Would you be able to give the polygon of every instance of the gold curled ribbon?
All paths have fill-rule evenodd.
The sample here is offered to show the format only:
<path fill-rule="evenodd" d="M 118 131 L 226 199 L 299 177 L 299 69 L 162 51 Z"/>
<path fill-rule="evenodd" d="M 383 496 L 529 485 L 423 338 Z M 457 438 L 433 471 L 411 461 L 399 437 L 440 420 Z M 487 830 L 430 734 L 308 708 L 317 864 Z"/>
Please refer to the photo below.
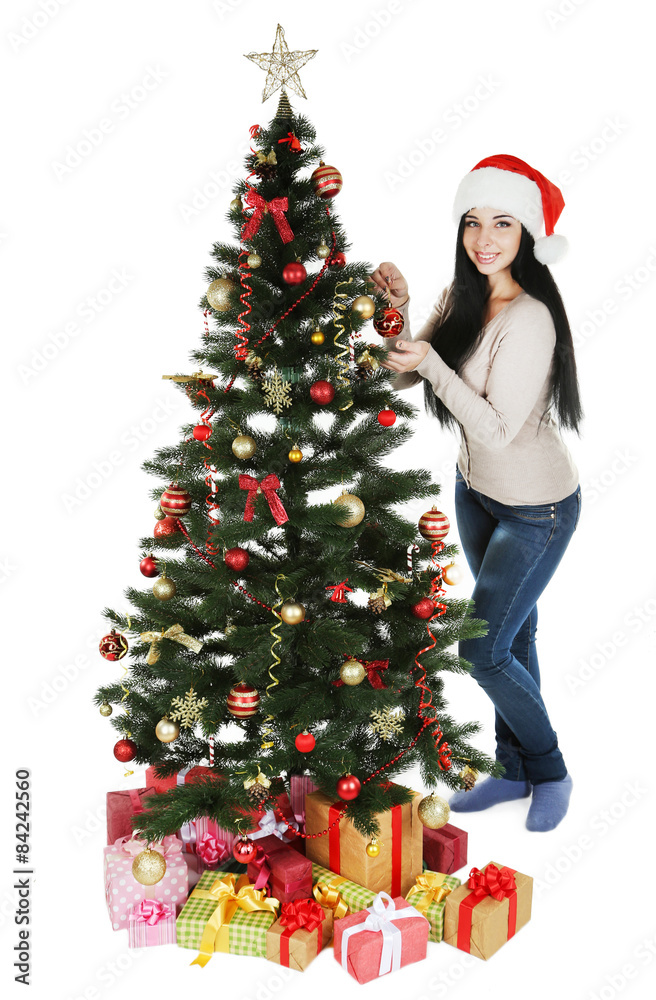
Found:
<path fill-rule="evenodd" d="M 334 338 L 334 343 L 338 351 L 335 359 L 340 369 L 337 380 L 343 382 L 347 388 L 350 388 L 350 382 L 347 376 L 349 365 L 348 359 L 349 353 L 348 345 L 344 345 L 339 339 L 346 331 L 342 314 L 346 311 L 347 303 L 339 300 L 346 300 L 350 296 L 345 292 L 341 293 L 337 291 L 340 285 L 349 285 L 355 280 L 351 277 L 347 280 L 337 282 L 332 306 L 333 312 L 333 324 L 338 331 Z M 345 411 L 353 405 L 353 401 L 349 400 L 347 404 L 340 407 L 340 411 Z"/>
<path fill-rule="evenodd" d="M 425 916 L 430 905 L 434 902 L 439 903 L 443 901 L 452 891 L 451 887 L 443 884 L 446 874 L 427 871 L 417 876 L 415 885 L 410 888 L 406 895 L 408 902 L 414 894 L 421 893 L 426 893 L 425 897 L 421 900 L 414 903 L 414 907 Z"/>
<path fill-rule="evenodd" d="M 270 689 L 278 685 L 279 681 L 272 672 L 274 666 L 275 668 L 282 662 L 274 647 L 282 641 L 282 637 L 277 634 L 276 630 L 281 627 L 282 621 L 280 614 L 274 608 L 281 606 L 283 602 L 278 583 L 280 579 L 285 579 L 284 574 L 279 574 L 276 578 L 275 587 L 276 592 L 279 598 L 272 607 L 272 613 L 277 620 L 276 624 L 270 628 L 270 634 L 274 637 L 270 650 L 273 661 L 269 667 L 268 671 L 271 682 L 266 688 L 266 694 L 268 697 Z M 268 714 L 264 720 L 261 749 L 269 749 L 274 745 L 273 741 L 266 739 L 271 736 L 273 731 L 271 725 L 275 716 Z"/>
<path fill-rule="evenodd" d="M 181 644 L 196 654 L 202 649 L 203 643 L 185 633 L 181 625 L 177 624 L 159 632 L 149 631 L 140 634 L 140 639 L 151 644 L 146 661 L 148 665 L 153 665 L 159 660 L 160 654 L 159 643 L 165 638 Z"/>
<path fill-rule="evenodd" d="M 346 881 L 345 877 L 339 876 L 335 876 L 329 883 L 319 880 L 313 888 L 313 894 L 316 901 L 323 907 L 332 910 L 334 915 L 334 919 L 339 919 L 347 915 L 349 911 L 349 907 L 336 887 Z"/>
<path fill-rule="evenodd" d="M 218 377 L 217 375 L 209 374 L 198 371 L 189 376 L 183 375 L 163 375 L 161 379 L 168 380 L 172 380 L 178 383 L 187 383 L 198 380 L 199 381 L 212 381 Z"/>
<path fill-rule="evenodd" d="M 238 907 L 246 912 L 267 911 L 275 914 L 280 904 L 275 897 L 267 897 L 264 890 L 258 890 L 249 882 L 247 874 L 241 875 L 237 881 L 233 873 L 216 880 L 209 890 L 195 888 L 189 899 L 209 900 L 217 902 L 217 907 L 205 925 L 199 949 L 200 953 L 192 963 L 204 967 L 215 952 L 229 952 L 229 924 Z"/>

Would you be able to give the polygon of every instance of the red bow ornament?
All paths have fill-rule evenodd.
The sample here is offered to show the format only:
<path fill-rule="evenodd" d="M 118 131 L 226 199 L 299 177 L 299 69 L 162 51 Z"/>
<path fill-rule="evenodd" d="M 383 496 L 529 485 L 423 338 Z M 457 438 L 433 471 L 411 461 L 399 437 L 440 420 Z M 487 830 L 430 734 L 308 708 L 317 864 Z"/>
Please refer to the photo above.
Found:
<path fill-rule="evenodd" d="M 280 488 L 281 484 L 277 476 L 271 472 L 260 482 L 254 477 L 248 474 L 239 474 L 239 485 L 240 489 L 248 490 L 248 493 L 243 520 L 249 522 L 253 520 L 256 496 L 260 493 L 264 494 L 268 502 L 272 514 L 277 524 L 281 525 L 288 520 L 288 516 L 283 505 L 276 492 Z"/>
<path fill-rule="evenodd" d="M 249 218 L 243 230 L 241 239 L 245 242 L 251 239 L 259 230 L 264 214 L 268 212 L 272 215 L 275 224 L 283 243 L 288 243 L 293 239 L 294 235 L 284 213 L 288 208 L 288 197 L 277 197 L 268 202 L 255 190 L 251 188 L 248 192 L 246 198 L 246 207 L 254 208 L 254 212 Z"/>
<path fill-rule="evenodd" d="M 289 143 L 289 150 L 293 152 L 301 152 L 302 148 L 299 140 L 292 132 L 288 132 L 286 137 L 279 139 L 277 143 Z"/>
<path fill-rule="evenodd" d="M 325 918 L 325 913 L 321 906 L 313 899 L 306 898 L 293 901 L 282 904 L 279 919 L 281 924 L 287 928 L 292 933 L 302 928 L 309 931 L 315 930 Z"/>
<path fill-rule="evenodd" d="M 477 898 L 481 898 L 485 895 L 489 895 L 501 902 L 505 897 L 509 897 L 517 890 L 513 870 L 506 867 L 500 869 L 492 863 L 487 865 L 484 873 L 475 867 L 470 870 L 470 875 L 467 885 Z"/>
<path fill-rule="evenodd" d="M 355 657 L 365 668 L 369 682 L 374 689 L 383 689 L 388 687 L 383 682 L 379 674 L 379 671 L 387 669 L 389 664 L 389 659 L 383 660 L 365 661 Z M 340 679 L 333 682 L 333 686 L 343 686 L 345 682 Z M 346 654 L 344 654 L 347 659 L 352 658 Z"/>

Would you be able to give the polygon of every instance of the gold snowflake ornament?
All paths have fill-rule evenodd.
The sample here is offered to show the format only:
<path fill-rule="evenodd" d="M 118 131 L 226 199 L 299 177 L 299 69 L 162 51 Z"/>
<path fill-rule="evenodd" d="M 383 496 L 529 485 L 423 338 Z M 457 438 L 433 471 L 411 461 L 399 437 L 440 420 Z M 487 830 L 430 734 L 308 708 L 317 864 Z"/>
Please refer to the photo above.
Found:
<path fill-rule="evenodd" d="M 198 699 L 194 691 L 192 686 L 183 699 L 177 695 L 171 702 L 171 707 L 174 711 L 169 711 L 168 716 L 171 720 L 181 722 L 182 727 L 189 728 L 200 719 L 203 710 L 208 704 L 207 699 Z"/>
<path fill-rule="evenodd" d="M 301 97 L 306 98 L 305 92 L 301 84 L 297 71 L 308 62 L 319 50 L 298 50 L 290 51 L 287 45 L 282 27 L 278 23 L 272 52 L 258 54 L 254 53 L 244 54 L 247 58 L 255 63 L 268 73 L 263 92 L 263 102 L 267 99 L 277 90 L 282 88 L 284 93 L 285 84 Z"/>
<path fill-rule="evenodd" d="M 396 733 L 402 732 L 402 723 L 405 717 L 403 710 L 396 707 L 388 707 L 379 711 L 375 710 L 369 714 L 373 721 L 370 728 L 376 734 L 384 741 L 391 739 Z"/>
<path fill-rule="evenodd" d="M 283 380 L 280 373 L 275 366 L 273 375 L 262 382 L 265 398 L 265 405 L 273 408 L 274 413 L 278 415 L 282 413 L 283 407 L 289 407 L 293 403 L 289 392 L 291 388 L 291 382 Z"/>

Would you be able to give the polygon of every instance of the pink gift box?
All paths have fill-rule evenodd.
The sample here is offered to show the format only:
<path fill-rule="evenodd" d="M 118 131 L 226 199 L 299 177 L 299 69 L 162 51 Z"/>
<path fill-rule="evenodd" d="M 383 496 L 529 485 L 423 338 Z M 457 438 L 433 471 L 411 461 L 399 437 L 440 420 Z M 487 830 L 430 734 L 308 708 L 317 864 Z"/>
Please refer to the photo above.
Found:
<path fill-rule="evenodd" d="M 188 783 L 192 783 L 206 776 L 217 776 L 213 768 L 200 765 L 190 768 L 186 768 L 167 778 L 158 778 L 155 773 L 155 767 L 151 764 L 146 771 L 146 781 L 149 786 L 153 786 L 158 794 L 169 790 L 180 784 Z"/>
<path fill-rule="evenodd" d="M 212 837 L 217 841 L 219 853 L 222 853 L 221 844 L 225 850 L 225 856 L 221 859 L 216 867 L 220 866 L 223 860 L 231 857 L 232 847 L 236 838 L 236 834 L 218 825 L 217 821 L 207 816 L 198 816 L 195 821 L 195 829 L 196 833 L 195 842 L 195 848 L 198 852 L 198 845 L 205 841 L 207 837 Z M 204 863 L 203 870 L 210 868 L 210 865 Z"/>
<path fill-rule="evenodd" d="M 150 844 L 152 848 L 164 854 L 167 866 L 166 873 L 161 881 L 151 886 L 144 886 L 135 880 L 132 874 L 132 864 L 136 855 L 146 848 L 146 842 L 136 839 L 121 838 L 114 844 L 104 848 L 105 895 L 113 929 L 127 928 L 130 906 L 143 900 L 155 900 L 167 903 L 175 909 L 184 905 L 188 892 L 188 870 L 182 854 L 182 842 L 175 837 L 168 836 L 160 843 Z"/>
<path fill-rule="evenodd" d="M 334 957 L 360 984 L 365 983 L 410 964 L 426 958 L 430 926 L 429 921 L 401 896 L 392 898 L 385 892 L 379 892 L 369 907 L 334 921 Z"/>
<path fill-rule="evenodd" d="M 284 903 L 312 896 L 312 862 L 288 844 L 273 835 L 269 835 L 255 840 L 258 850 L 258 855 L 255 861 L 248 864 L 247 871 L 248 876 L 258 889 L 267 886 L 270 895 Z"/>
<path fill-rule="evenodd" d="M 297 775 L 293 774 L 290 778 L 290 798 L 292 810 L 296 819 L 300 826 L 304 826 L 305 820 L 305 795 L 318 790 L 319 786 L 314 783 L 308 775 Z"/>
<path fill-rule="evenodd" d="M 132 816 L 143 811 L 148 803 L 148 797 L 157 793 L 154 786 L 135 789 L 129 789 L 108 792 L 106 798 L 107 830 L 107 844 L 112 845 L 119 839 L 123 837 L 132 837 L 133 829 L 131 821 Z"/>
<path fill-rule="evenodd" d="M 176 927 L 176 909 L 174 905 L 151 900 L 143 900 L 139 903 L 135 903 L 129 908 L 128 925 L 128 946 L 132 948 L 146 947 L 167 944 L 176 944 L 177 940 Z"/>

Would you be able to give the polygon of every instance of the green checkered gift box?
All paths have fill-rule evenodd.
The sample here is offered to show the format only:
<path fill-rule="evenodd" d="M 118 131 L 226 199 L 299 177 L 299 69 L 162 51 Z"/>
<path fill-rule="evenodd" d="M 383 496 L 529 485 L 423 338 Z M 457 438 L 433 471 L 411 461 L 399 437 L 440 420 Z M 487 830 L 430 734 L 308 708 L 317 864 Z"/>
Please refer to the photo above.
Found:
<path fill-rule="evenodd" d="M 444 874 L 426 870 L 417 876 L 415 885 L 410 888 L 406 894 L 406 900 L 416 909 L 430 921 L 429 941 L 440 942 L 443 938 L 443 927 L 446 896 L 455 888 L 460 886 L 461 882 L 458 878 Z"/>
<path fill-rule="evenodd" d="M 177 919 L 177 942 L 179 946 L 194 949 L 200 952 L 192 964 L 206 965 L 214 952 L 266 957 L 266 932 L 277 918 L 279 900 L 267 896 L 263 890 L 256 890 L 245 874 L 238 878 L 233 874 L 221 874 L 207 870 L 201 877 Z"/>
<path fill-rule="evenodd" d="M 377 893 L 361 886 L 319 865 L 312 863 L 312 871 L 313 893 L 316 900 L 324 907 L 332 909 L 336 919 L 345 916 L 347 912 L 353 913 L 367 908 L 373 901 Z"/>

